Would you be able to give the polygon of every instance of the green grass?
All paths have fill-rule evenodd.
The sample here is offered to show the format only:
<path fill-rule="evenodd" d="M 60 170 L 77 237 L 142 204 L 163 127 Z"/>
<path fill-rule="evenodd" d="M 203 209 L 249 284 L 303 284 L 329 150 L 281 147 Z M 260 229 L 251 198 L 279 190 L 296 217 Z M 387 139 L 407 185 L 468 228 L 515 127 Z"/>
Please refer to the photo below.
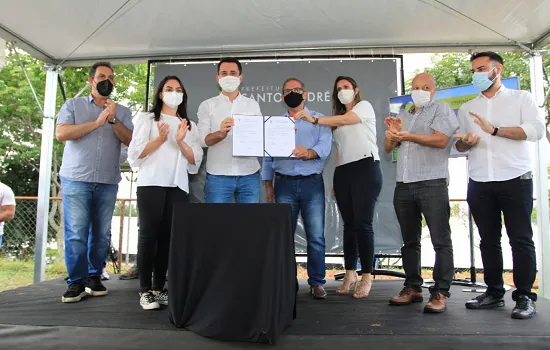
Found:
<path fill-rule="evenodd" d="M 33 283 L 34 269 L 34 261 L 32 260 L 25 261 L 0 258 L 0 292 L 29 285 Z M 66 276 L 65 264 L 61 262 L 54 262 L 46 267 L 46 279 L 53 279 Z"/>
<path fill-rule="evenodd" d="M 34 269 L 34 260 L 13 260 L 1 257 L 0 258 L 0 292 L 30 285 L 33 283 Z M 64 262 L 60 261 L 55 261 L 46 267 L 46 279 L 48 280 L 66 277 L 66 270 Z M 107 272 L 111 275 L 115 273 L 111 264 L 107 264 Z M 123 274 L 129 267 L 123 264 L 122 269 Z"/>

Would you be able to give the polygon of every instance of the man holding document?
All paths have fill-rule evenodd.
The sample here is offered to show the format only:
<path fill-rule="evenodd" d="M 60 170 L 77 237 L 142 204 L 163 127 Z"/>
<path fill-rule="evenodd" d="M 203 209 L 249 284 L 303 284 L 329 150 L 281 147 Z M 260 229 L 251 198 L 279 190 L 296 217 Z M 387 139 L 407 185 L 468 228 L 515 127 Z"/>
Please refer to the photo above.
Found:
<path fill-rule="evenodd" d="M 296 114 L 305 109 L 313 116 L 322 117 L 323 115 L 314 111 L 308 110 L 304 106 L 307 93 L 304 89 L 304 84 L 296 78 L 288 78 L 283 85 L 283 95 L 284 101 L 289 108 L 284 117 L 295 121 L 295 147 L 292 152 L 292 157 L 264 157 L 263 162 L 262 175 L 265 185 L 268 203 L 292 204 L 293 233 L 296 229 L 298 216 L 300 212 L 303 219 L 307 243 L 307 266 L 311 296 L 316 299 L 325 299 L 327 294 L 323 287 L 325 283 L 325 240 L 324 235 L 325 213 L 325 191 L 322 173 L 326 158 L 330 155 L 332 143 L 332 133 L 329 127 L 309 123 L 304 120 L 294 120 Z"/>
<path fill-rule="evenodd" d="M 202 146 L 208 148 L 206 167 L 207 175 L 204 191 L 206 203 L 232 203 L 234 198 L 237 203 L 258 203 L 260 196 L 260 177 L 259 173 L 260 165 L 257 157 L 237 157 L 233 155 L 233 137 L 234 115 L 240 115 L 257 116 L 258 120 L 263 120 L 259 104 L 254 100 L 240 94 L 239 87 L 242 82 L 242 65 L 236 58 L 223 58 L 218 64 L 217 80 L 222 90 L 220 94 L 201 103 L 198 109 L 198 125 Z"/>

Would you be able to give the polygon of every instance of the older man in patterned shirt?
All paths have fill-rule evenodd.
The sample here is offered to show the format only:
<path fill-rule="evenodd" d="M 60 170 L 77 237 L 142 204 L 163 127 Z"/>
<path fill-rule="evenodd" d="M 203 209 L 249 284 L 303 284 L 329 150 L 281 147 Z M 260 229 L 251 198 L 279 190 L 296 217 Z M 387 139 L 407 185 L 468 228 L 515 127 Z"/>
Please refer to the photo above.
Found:
<path fill-rule="evenodd" d="M 403 111 L 397 118 L 390 117 L 385 120 L 387 128 L 384 148 L 387 153 L 398 147 L 397 172 L 396 186 L 394 196 L 394 206 L 401 229 L 404 244 L 401 250 L 406 279 L 401 293 L 389 300 L 391 305 L 404 305 L 423 301 L 421 267 L 421 253 L 422 213 L 430 230 L 430 235 L 436 256 L 433 274 L 435 285 L 430 288 L 430 298 L 423 311 L 439 313 L 445 311 L 451 283 L 454 273 L 453 252 L 449 222 L 450 212 L 448 189 L 448 160 L 452 145 L 451 138 L 459 126 L 455 113 L 447 103 L 432 101 L 436 91 L 435 79 L 427 73 L 421 73 L 413 79 L 411 96 L 415 105 L 408 110 Z"/>

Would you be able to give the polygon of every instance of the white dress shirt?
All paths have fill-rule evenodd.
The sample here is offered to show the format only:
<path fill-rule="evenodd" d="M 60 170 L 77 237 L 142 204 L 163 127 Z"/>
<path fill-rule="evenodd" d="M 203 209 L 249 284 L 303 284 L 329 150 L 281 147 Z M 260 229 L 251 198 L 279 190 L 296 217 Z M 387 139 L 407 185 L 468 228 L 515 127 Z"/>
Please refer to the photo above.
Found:
<path fill-rule="evenodd" d="M 529 142 L 535 142 L 541 139 L 545 133 L 545 128 L 542 115 L 532 94 L 526 91 L 509 89 L 502 85 L 494 97 L 488 98 L 482 93 L 474 99 L 463 104 L 458 113 L 460 125 L 460 134 L 471 132 L 481 137 L 479 143 L 469 150 L 468 161 L 469 177 L 478 182 L 504 181 L 516 178 L 532 170 L 532 162 Z M 521 127 L 527 136 L 526 140 L 514 140 L 492 135 L 482 130 L 480 126 L 474 122 L 475 118 L 468 112 L 475 112 L 484 118 L 496 127 Z"/>
<path fill-rule="evenodd" d="M 254 100 L 246 97 L 239 94 L 237 98 L 232 103 L 227 96 L 220 94 L 201 103 L 198 109 L 198 127 L 202 146 L 207 147 L 205 139 L 208 134 L 216 132 L 220 130 L 220 126 L 223 120 L 237 114 L 262 116 L 259 104 Z M 256 157 L 233 157 L 233 134 L 231 130 L 225 139 L 214 145 L 208 147 L 206 166 L 206 172 L 213 175 L 236 176 L 243 176 L 252 174 L 256 172 L 260 169 L 260 163 Z"/>
<path fill-rule="evenodd" d="M 191 127 L 183 140 L 192 148 L 195 160 L 195 164 L 189 164 L 183 153 L 176 142 L 176 133 L 181 120 L 177 117 L 161 114 L 159 122 L 166 122 L 169 126 L 169 130 L 168 139 L 156 150 L 148 154 L 145 158 L 138 159 L 149 141 L 158 137 L 159 133 L 157 123 L 154 119 L 154 113 L 142 112 L 133 119 L 134 129 L 131 141 L 128 150 L 128 161 L 132 167 L 139 167 L 139 173 L 137 182 L 137 186 L 148 186 L 177 187 L 189 194 L 188 173 L 197 174 L 203 157 L 203 151 L 200 143 L 200 139 L 197 125 L 191 121 Z"/>
<path fill-rule="evenodd" d="M 361 122 L 356 124 L 341 126 L 337 127 L 333 134 L 333 138 L 338 149 L 338 157 L 336 166 L 342 165 L 363 159 L 363 158 L 372 157 L 376 160 L 380 160 L 376 139 L 376 122 L 374 109 L 368 101 L 363 100 L 354 106 L 352 111 L 360 117 Z"/>

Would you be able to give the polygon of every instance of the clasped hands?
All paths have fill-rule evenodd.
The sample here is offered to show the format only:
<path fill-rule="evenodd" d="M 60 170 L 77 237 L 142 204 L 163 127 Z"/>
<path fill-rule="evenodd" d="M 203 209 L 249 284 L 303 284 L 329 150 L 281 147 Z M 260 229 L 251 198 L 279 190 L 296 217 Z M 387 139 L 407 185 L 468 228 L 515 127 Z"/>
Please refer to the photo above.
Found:
<path fill-rule="evenodd" d="M 402 131 L 402 119 L 390 116 L 384 119 L 384 124 L 386 125 L 387 129 L 385 132 L 386 137 L 391 141 L 395 143 L 399 143 L 403 141 L 410 141 L 412 134 L 408 131 Z"/>
<path fill-rule="evenodd" d="M 402 125 L 402 119 L 390 116 L 385 119 L 384 122 L 387 128 L 385 135 L 391 142 L 398 143 L 405 141 L 412 141 L 412 134 L 408 131 L 401 131 Z M 474 112 L 468 112 L 475 118 L 474 122 L 480 126 L 482 130 L 492 135 L 495 129 L 493 125 L 480 115 Z M 466 134 L 454 134 L 453 137 L 470 146 L 475 146 L 480 140 L 480 136 L 470 132 Z"/>
<path fill-rule="evenodd" d="M 96 121 L 98 127 L 100 127 L 104 125 L 107 121 L 113 122 L 115 117 L 116 117 L 116 102 L 112 101 L 111 99 L 107 99 L 105 102 L 105 108 L 99 115 Z"/>
<path fill-rule="evenodd" d="M 179 144 L 183 143 L 189 129 L 189 125 L 186 119 L 182 119 L 181 123 L 179 124 L 177 129 L 175 138 L 177 143 Z M 159 133 L 159 138 L 163 144 L 168 138 L 169 132 L 169 125 L 164 122 L 158 122 L 157 125 Z"/>

